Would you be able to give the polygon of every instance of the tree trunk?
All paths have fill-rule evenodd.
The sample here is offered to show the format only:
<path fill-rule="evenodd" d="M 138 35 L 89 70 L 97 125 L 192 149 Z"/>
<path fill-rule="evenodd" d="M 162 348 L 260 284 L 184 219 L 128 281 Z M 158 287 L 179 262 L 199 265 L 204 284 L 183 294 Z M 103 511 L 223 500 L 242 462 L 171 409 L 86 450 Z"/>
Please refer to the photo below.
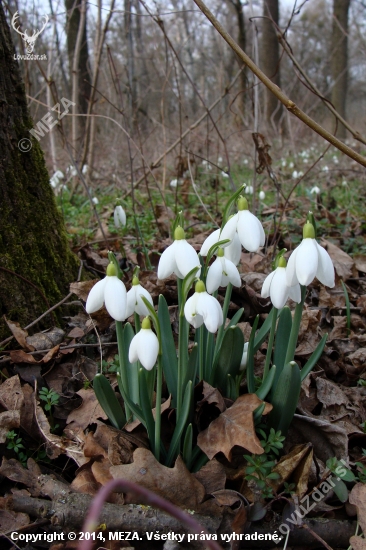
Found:
<path fill-rule="evenodd" d="M 333 84 L 331 100 L 335 108 L 344 119 L 346 118 L 346 102 L 348 82 L 348 14 L 350 4 L 350 0 L 333 0 L 333 21 L 331 45 L 332 50 L 331 69 Z M 346 137 L 346 128 L 340 123 L 338 123 L 337 136 L 343 139 Z"/>
<path fill-rule="evenodd" d="M 277 37 L 277 32 L 274 23 L 279 25 L 279 4 L 278 0 L 264 0 L 263 5 L 263 13 L 261 51 L 261 64 L 263 72 L 280 88 L 279 43 Z M 266 87 L 265 94 L 265 115 L 266 119 L 272 126 L 280 120 L 282 113 L 282 105 L 272 93 Z"/>
<path fill-rule="evenodd" d="M 3 320 L 3 314 L 24 326 L 48 309 L 47 304 L 54 305 L 68 292 L 68 284 L 76 278 L 78 261 L 69 249 L 61 216 L 57 209 L 54 197 L 40 144 L 30 135 L 29 130 L 34 127 L 28 111 L 24 87 L 21 78 L 18 63 L 14 59 L 15 52 L 10 33 L 1 3 L 0 6 L 0 212 L 0 339 L 10 334 Z M 20 142 L 25 150 L 31 145 L 29 152 L 22 152 Z M 50 323 L 46 316 L 45 322 Z"/>
<path fill-rule="evenodd" d="M 88 104 L 90 96 L 90 75 L 88 70 L 89 58 L 87 39 L 87 21 L 85 20 L 79 57 L 78 100 L 78 113 L 82 114 L 86 114 L 88 110 Z M 69 61 L 70 73 L 72 73 L 73 62 L 80 21 L 81 16 L 79 6 L 80 2 L 77 0 L 65 0 L 65 6 L 67 10 L 67 45 Z M 78 123 L 80 134 L 82 134 L 86 123 L 86 117 L 78 117 Z"/>
<path fill-rule="evenodd" d="M 243 51 L 246 51 L 246 34 L 245 27 L 244 8 L 242 0 L 230 0 L 235 10 L 237 18 L 238 26 L 238 36 L 237 40 L 238 44 Z M 242 116 L 245 117 L 245 111 L 247 83 L 247 75 L 246 66 L 244 65 L 244 68 L 241 74 L 240 79 L 240 89 L 241 87 L 239 98 L 239 108 Z M 239 61 L 241 67 L 243 64 L 241 60 Z"/>

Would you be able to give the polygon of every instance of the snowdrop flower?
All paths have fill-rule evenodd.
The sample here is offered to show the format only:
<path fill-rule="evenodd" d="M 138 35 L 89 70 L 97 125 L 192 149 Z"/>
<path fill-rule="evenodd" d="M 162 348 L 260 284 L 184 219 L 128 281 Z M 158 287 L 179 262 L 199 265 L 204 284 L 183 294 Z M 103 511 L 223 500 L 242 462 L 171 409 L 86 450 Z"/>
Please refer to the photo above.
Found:
<path fill-rule="evenodd" d="M 137 313 L 138 315 L 149 316 L 149 311 L 147 307 L 142 299 L 142 295 L 144 297 L 153 305 L 153 301 L 151 296 L 149 292 L 144 288 L 140 285 L 138 277 L 134 276 L 132 281 L 132 285 L 131 289 L 127 293 L 127 299 L 126 318 L 130 317 L 133 313 Z"/>
<path fill-rule="evenodd" d="M 332 158 L 334 163 L 337 164 L 339 163 L 339 161 L 337 157 L 337 156 L 334 155 Z"/>
<path fill-rule="evenodd" d="M 329 170 L 328 166 L 324 166 L 323 169 L 324 172 L 328 172 Z"/>
<path fill-rule="evenodd" d="M 220 235 L 220 240 L 224 240 L 228 239 L 232 242 L 235 232 L 237 232 L 241 243 L 245 249 L 251 252 L 257 251 L 259 247 L 265 245 L 265 234 L 262 226 L 258 218 L 251 213 L 248 209 L 248 203 L 245 197 L 240 196 L 238 200 L 238 213 L 228 220 Z"/>
<path fill-rule="evenodd" d="M 249 185 L 250 186 L 246 186 L 245 191 L 246 194 L 251 194 L 252 196 L 253 192 L 253 186 Z"/>
<path fill-rule="evenodd" d="M 294 168 L 294 162 L 291 161 L 289 164 L 289 168 L 292 169 Z"/>
<path fill-rule="evenodd" d="M 286 167 L 287 164 L 285 159 L 283 159 L 281 165 L 283 166 L 281 167 Z"/>
<path fill-rule="evenodd" d="M 126 311 L 127 295 L 124 283 L 117 277 L 117 271 L 114 264 L 110 263 L 107 268 L 107 273 L 106 277 L 95 284 L 92 288 L 88 296 L 85 308 L 88 314 L 98 311 L 104 304 L 110 316 L 117 321 L 124 321 L 126 318 Z"/>
<path fill-rule="evenodd" d="M 185 233 L 182 227 L 177 226 L 174 233 L 174 241 L 161 255 L 158 267 L 158 279 L 164 279 L 175 273 L 178 278 L 182 279 L 195 267 L 200 267 L 200 262 L 197 254 L 193 247 L 185 240 Z M 197 274 L 197 277 L 200 273 L 200 269 Z"/>
<path fill-rule="evenodd" d="M 52 177 L 58 179 L 64 179 L 64 175 L 62 171 L 58 170 L 57 170 Z"/>
<path fill-rule="evenodd" d="M 239 263 L 241 256 L 241 244 L 238 236 L 236 232 L 235 232 L 231 242 L 226 243 L 221 246 L 224 250 L 224 257 L 231 261 L 235 266 Z M 207 256 L 209 250 L 213 245 L 222 240 L 224 240 L 221 236 L 222 229 L 217 229 L 207 237 L 202 246 L 200 251 L 200 255 L 204 257 Z"/>
<path fill-rule="evenodd" d="M 217 161 L 219 165 L 220 164 L 223 162 L 223 158 L 220 156 L 219 156 Z"/>
<path fill-rule="evenodd" d="M 265 199 L 265 195 L 266 196 L 264 191 L 262 189 L 259 193 L 259 199 L 263 201 Z"/>
<path fill-rule="evenodd" d="M 320 188 L 316 186 L 315 186 L 310 190 L 310 194 L 316 194 L 316 195 L 320 194 Z"/>
<path fill-rule="evenodd" d="M 283 308 L 289 298 L 298 303 L 301 301 L 301 293 L 300 284 L 296 283 L 293 287 L 288 285 L 286 274 L 286 260 L 282 257 L 280 257 L 278 263 L 278 267 L 265 278 L 262 288 L 261 295 L 264 299 L 270 297 L 272 303 L 275 308 L 279 309 Z"/>
<path fill-rule="evenodd" d="M 84 166 L 83 164 L 82 170 L 82 174 L 85 175 L 87 174 L 89 170 L 89 166 L 85 164 Z"/>
<path fill-rule="evenodd" d="M 207 292 L 211 294 L 219 288 L 219 286 L 223 287 L 227 287 L 229 283 L 237 287 L 241 287 L 241 278 L 236 265 L 224 257 L 224 248 L 219 248 L 217 252 L 217 257 L 216 259 L 209 268 L 206 281 Z"/>
<path fill-rule="evenodd" d="M 345 187 L 349 186 L 348 185 L 348 182 L 345 180 L 342 181 L 342 186 Z"/>
<path fill-rule="evenodd" d="M 151 329 L 151 324 L 149 318 L 145 317 L 146 318 L 142 321 L 141 330 L 132 338 L 129 349 L 129 360 L 131 364 L 139 360 L 142 365 L 145 369 L 150 371 L 155 365 L 159 351 L 159 342 L 157 337 Z"/>
<path fill-rule="evenodd" d="M 98 198 L 94 196 L 92 199 L 93 204 L 95 205 L 99 204 L 99 200 Z"/>
<path fill-rule="evenodd" d="M 242 357 L 240 364 L 239 370 L 242 371 L 244 371 L 247 365 L 247 359 L 249 342 L 247 342 L 244 344 Z"/>
<path fill-rule="evenodd" d="M 176 179 L 174 179 L 170 181 L 170 187 L 175 188 L 176 188 L 178 184 L 178 180 Z"/>
<path fill-rule="evenodd" d="M 247 165 L 248 163 L 248 159 L 244 159 L 243 162 L 243 164 Z"/>
<path fill-rule="evenodd" d="M 221 174 L 223 178 L 229 178 L 229 176 L 226 172 L 222 171 Z"/>
<path fill-rule="evenodd" d="M 126 214 L 123 208 L 119 203 L 115 208 L 114 213 L 114 224 L 117 229 L 125 226 L 126 224 Z"/>
<path fill-rule="evenodd" d="M 187 301 L 184 308 L 184 314 L 187 320 L 194 328 L 198 328 L 204 323 L 208 331 L 212 333 L 216 332 L 223 323 L 223 314 L 219 303 L 216 298 L 207 293 L 204 282 L 200 280 L 195 284 L 195 293 Z"/>
<path fill-rule="evenodd" d="M 292 176 L 293 179 L 297 179 L 298 177 L 298 173 L 295 169 L 295 171 L 293 171 Z"/>
<path fill-rule="evenodd" d="M 70 165 L 67 170 L 67 174 L 68 174 L 70 178 L 75 177 L 77 175 L 77 171 L 73 165 Z"/>
<path fill-rule="evenodd" d="M 286 272 L 288 286 L 293 286 L 298 282 L 302 285 L 306 286 L 310 284 L 315 277 L 323 284 L 329 287 L 334 287 L 335 281 L 334 267 L 331 259 L 327 251 L 321 246 L 317 242 L 315 238 L 315 231 L 313 225 L 308 222 L 304 225 L 303 232 L 303 239 L 299 246 L 294 250 L 289 259 Z"/>

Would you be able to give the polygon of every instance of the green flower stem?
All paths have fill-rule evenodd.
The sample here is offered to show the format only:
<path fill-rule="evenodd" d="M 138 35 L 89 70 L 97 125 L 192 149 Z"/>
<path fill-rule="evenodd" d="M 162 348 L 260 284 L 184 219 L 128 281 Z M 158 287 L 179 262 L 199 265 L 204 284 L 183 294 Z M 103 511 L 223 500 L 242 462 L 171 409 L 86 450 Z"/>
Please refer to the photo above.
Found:
<path fill-rule="evenodd" d="M 136 313 L 134 313 L 134 318 L 135 330 L 135 334 L 136 334 L 140 331 L 141 327 L 140 316 Z"/>
<path fill-rule="evenodd" d="M 296 347 L 297 343 L 298 336 L 302 315 L 303 308 L 305 300 L 306 292 L 306 286 L 301 286 L 301 302 L 296 305 L 289 341 L 285 361 L 285 365 L 291 361 L 293 361 Z"/>
<path fill-rule="evenodd" d="M 183 395 L 183 386 L 188 356 L 188 324 L 184 315 L 184 311 L 182 285 L 183 281 L 179 277 L 177 281 L 178 295 L 179 321 L 178 351 L 178 362 L 177 385 L 177 404 L 176 413 L 177 417 L 176 421 L 178 424 L 181 412 Z"/>
<path fill-rule="evenodd" d="M 124 346 L 123 329 L 123 325 L 121 321 L 116 321 L 116 329 L 118 348 L 119 362 L 120 368 L 121 380 L 123 388 L 127 395 L 129 395 L 129 391 L 128 380 L 125 361 L 124 354 Z M 125 401 L 125 416 L 128 421 L 133 414 Z"/>
<path fill-rule="evenodd" d="M 231 283 L 229 283 L 226 289 L 225 298 L 223 308 L 223 323 L 220 327 L 217 335 L 215 351 L 215 356 L 218 351 L 219 351 L 222 341 L 224 333 L 226 320 L 228 312 L 233 287 Z"/>
<path fill-rule="evenodd" d="M 272 321 L 269 338 L 267 350 L 266 357 L 265 365 L 263 375 L 263 381 L 265 380 L 267 376 L 269 371 L 269 367 L 271 359 L 274 340 L 275 336 L 276 326 L 277 321 L 278 309 L 274 307 L 273 308 L 273 314 Z"/>
<path fill-rule="evenodd" d="M 202 326 L 197 329 L 198 333 L 198 337 L 199 355 L 198 359 L 199 363 L 199 381 L 203 380 L 204 378 L 204 327 Z"/>
<path fill-rule="evenodd" d="M 163 371 L 162 354 L 160 350 L 158 357 L 157 372 L 156 395 L 155 420 L 155 458 L 160 462 L 161 430 L 161 407 L 162 385 L 162 373 Z"/>

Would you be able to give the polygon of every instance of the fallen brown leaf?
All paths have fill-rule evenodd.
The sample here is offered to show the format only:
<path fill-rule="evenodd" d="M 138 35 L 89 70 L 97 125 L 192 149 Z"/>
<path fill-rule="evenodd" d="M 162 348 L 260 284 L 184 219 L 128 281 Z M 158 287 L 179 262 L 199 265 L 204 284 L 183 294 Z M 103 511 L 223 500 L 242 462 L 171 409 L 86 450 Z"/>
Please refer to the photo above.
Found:
<path fill-rule="evenodd" d="M 226 478 L 225 469 L 223 465 L 215 459 L 213 459 L 203 466 L 197 473 L 193 474 L 200 483 L 204 486 L 206 494 L 211 494 L 216 491 L 222 490 L 225 488 Z"/>
<path fill-rule="evenodd" d="M 20 324 L 7 319 L 5 315 L 4 314 L 4 318 L 10 330 L 17 341 L 21 346 L 23 348 L 28 351 L 33 351 L 34 349 L 31 345 L 27 343 L 26 339 L 28 335 L 27 331 L 21 328 Z"/>
<path fill-rule="evenodd" d="M 352 489 L 349 498 L 349 502 L 357 507 L 357 512 L 358 522 L 361 528 L 364 533 L 366 532 L 366 485 L 361 483 L 357 483 Z"/>
<path fill-rule="evenodd" d="M 338 276 L 345 281 L 351 277 L 352 277 L 355 265 L 354 260 L 346 253 L 337 246 L 329 241 L 322 239 L 320 244 L 325 247 L 334 264 L 335 270 Z M 357 272 L 354 275 L 357 276 Z"/>
<path fill-rule="evenodd" d="M 186 508 L 197 510 L 204 499 L 205 494 L 205 490 L 203 486 L 188 470 L 180 457 L 178 457 L 173 468 L 169 468 L 159 463 L 150 450 L 139 448 L 134 451 L 133 458 L 134 462 L 131 464 L 111 466 L 110 471 L 114 479 L 122 478 L 126 480 L 131 480 L 165 498 L 176 505 Z M 134 496 L 127 495 L 125 499 L 126 503 L 137 503 Z"/>
<path fill-rule="evenodd" d="M 352 546 L 353 550 L 366 550 L 366 540 L 363 538 L 359 536 L 352 536 L 350 539 L 350 545 Z"/>
<path fill-rule="evenodd" d="M 20 512 L 16 512 L 9 510 L 0 510 L 0 533 L 9 533 L 17 530 L 28 525 L 30 523 L 30 519 L 28 515 L 24 513 Z"/>
<path fill-rule="evenodd" d="M 264 451 L 255 432 L 253 417 L 254 410 L 263 402 L 254 394 L 244 394 L 237 399 L 231 407 L 227 409 L 202 432 L 198 435 L 197 442 L 198 446 L 204 451 L 207 456 L 211 459 L 219 452 L 223 452 L 227 459 L 231 460 L 231 450 L 236 445 L 240 446 L 252 453 L 261 455 Z M 273 407 L 267 403 L 263 414 L 268 414 Z"/>
<path fill-rule="evenodd" d="M 108 418 L 104 411 L 100 405 L 97 399 L 94 391 L 90 388 L 86 389 L 82 389 L 76 392 L 83 400 L 81 406 L 73 410 L 69 415 L 66 422 L 68 424 L 72 422 L 77 425 L 83 430 L 89 425 L 95 422 L 96 419 L 100 418 L 105 420 Z"/>
<path fill-rule="evenodd" d="M 24 398 L 23 393 L 21 387 L 20 380 L 18 375 L 10 377 L 1 383 L 0 388 L 0 404 L 7 410 L 20 410 L 24 402 Z"/>
<path fill-rule="evenodd" d="M 13 410 L 9 411 L 5 411 L 0 414 L 0 443 L 4 443 L 7 438 L 7 433 L 14 428 L 19 428 L 20 424 L 20 412 L 17 410 Z"/>

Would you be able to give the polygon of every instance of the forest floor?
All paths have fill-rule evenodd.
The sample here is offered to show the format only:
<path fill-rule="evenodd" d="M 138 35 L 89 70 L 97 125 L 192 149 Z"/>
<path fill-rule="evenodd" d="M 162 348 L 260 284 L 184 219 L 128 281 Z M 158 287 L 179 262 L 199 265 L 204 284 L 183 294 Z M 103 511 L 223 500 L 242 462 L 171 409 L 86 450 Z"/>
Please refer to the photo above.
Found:
<path fill-rule="evenodd" d="M 198 472 L 190 473 L 179 459 L 171 470 L 159 464 L 149 450 L 145 430 L 138 421 L 121 430 L 114 429 L 97 400 L 92 385 L 94 376 L 102 370 L 116 388 L 117 352 L 115 323 L 103 308 L 90 318 L 83 307 L 91 287 L 106 273 L 108 249 L 114 251 L 124 273 L 125 288 L 130 288 L 134 266 L 140 265 L 140 282 L 152 295 L 155 305 L 161 293 L 167 301 L 174 333 L 178 340 L 176 278 L 157 280 L 156 269 L 161 253 L 171 242 L 169 235 L 176 211 L 183 208 L 189 243 L 199 252 L 202 242 L 221 220 L 221 209 L 230 194 L 228 180 L 223 172 L 200 165 L 196 179 L 202 206 L 188 178 L 160 193 L 152 188 L 150 198 L 143 184 L 122 202 L 127 215 L 127 226 L 121 230 L 114 229 L 113 216 L 116 192 L 95 186 L 99 224 L 85 196 L 64 190 L 56 198 L 64 216 L 71 246 L 82 263 L 81 281 L 70 281 L 70 296 L 61 306 L 63 326 L 54 326 L 50 315 L 48 331 L 28 331 L 9 321 L 13 338 L 1 347 L 0 424 L 1 479 L 0 516 L 1 548 L 50 548 L 54 550 L 75 549 L 79 541 L 68 538 L 69 532 L 82 533 L 82 522 L 92 498 L 100 487 L 115 476 L 138 482 L 195 515 L 211 533 L 216 533 L 222 548 L 284 548 L 287 531 L 279 529 L 286 518 L 294 518 L 286 548 L 321 548 L 346 549 L 359 527 L 366 534 L 366 231 L 364 208 L 366 193 L 361 170 L 332 152 L 305 179 L 300 179 L 317 156 L 312 148 L 293 157 L 278 160 L 275 170 L 282 184 L 278 191 L 265 173 L 257 176 L 257 193 L 264 190 L 265 198 L 256 200 L 256 212 L 265 230 L 268 244 L 256 253 L 242 252 L 240 268 L 242 287 L 233 291 L 228 314 L 229 319 L 243 306 L 244 312 L 239 323 L 247 342 L 256 316 L 262 325 L 271 308 L 270 301 L 261 297 L 261 288 L 273 260 L 276 248 L 291 251 L 298 245 L 308 211 L 313 211 L 317 224 L 317 241 L 326 248 L 335 265 L 336 287 L 328 289 L 315 280 L 308 288 L 295 359 L 302 367 L 326 332 L 328 336 L 325 350 L 312 371 L 303 382 L 296 414 L 279 456 L 266 453 L 269 464 L 263 470 L 264 490 L 248 482 L 245 445 L 236 445 L 226 454 L 227 440 L 220 439 L 215 456 Z M 134 496 L 115 492 L 109 500 L 113 506 L 102 517 L 93 548 L 185 548 L 200 548 L 200 539 L 164 542 L 163 533 L 185 533 L 180 524 L 162 512 L 158 514 Z M 234 404 L 208 385 L 200 383 L 195 390 L 195 431 L 201 431 Z M 169 439 L 174 421 L 169 396 L 164 392 L 162 439 Z M 249 180 L 250 172 L 246 165 L 233 168 L 235 186 Z M 255 374 L 259 379 L 264 369 L 266 342 L 255 355 Z M 365 538 L 358 536 L 351 541 L 354 550 L 366 550 Z M 278 532 L 282 541 L 264 540 L 259 535 Z M 342 482 L 335 487 L 330 482 L 343 466 Z M 43 534 L 43 538 L 25 540 L 22 534 Z M 129 518 L 121 520 L 120 505 Z M 122 532 L 120 540 L 112 540 L 116 531 Z M 250 409 L 243 408 L 241 416 L 251 415 Z M 233 532 L 238 540 L 224 541 Z M 218 300 L 222 303 L 225 295 L 220 288 Z M 51 541 L 51 533 L 65 537 Z M 270 480 L 268 473 L 279 474 Z M 15 531 L 18 539 L 10 540 Z"/>

